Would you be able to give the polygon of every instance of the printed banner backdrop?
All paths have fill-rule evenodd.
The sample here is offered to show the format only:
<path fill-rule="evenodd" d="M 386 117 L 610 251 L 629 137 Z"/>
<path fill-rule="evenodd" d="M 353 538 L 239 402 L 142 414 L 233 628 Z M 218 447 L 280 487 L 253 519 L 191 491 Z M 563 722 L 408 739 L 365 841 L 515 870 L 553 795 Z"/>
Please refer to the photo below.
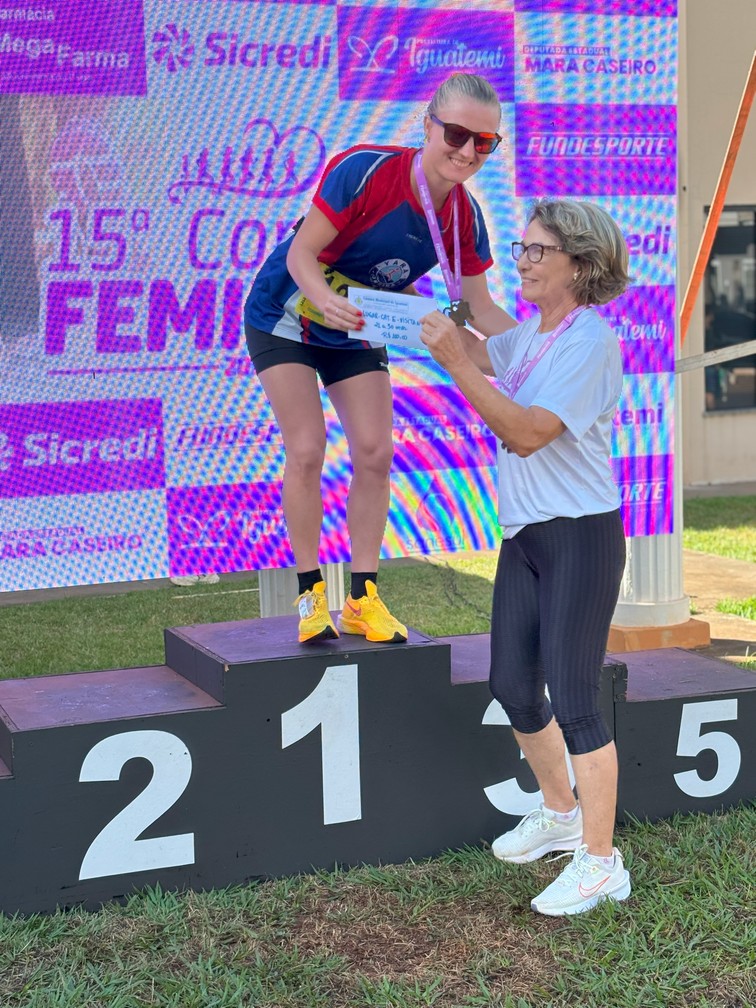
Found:
<path fill-rule="evenodd" d="M 283 453 L 278 427 L 247 359 L 241 320 L 244 298 L 261 263 L 305 211 L 328 157 L 356 142 L 421 146 L 424 107 L 439 83 L 454 69 L 482 73 L 502 99 L 504 142 L 469 184 L 485 212 L 495 261 L 489 277 L 497 301 L 520 318 L 533 309 L 521 300 L 509 243 L 521 237 L 533 196 L 572 196 L 597 201 L 617 219 L 629 244 L 634 287 L 602 311 L 620 339 L 627 379 L 616 419 L 612 456 L 628 536 L 672 532 L 676 216 L 676 1 L 665 0 L 419 0 L 400 7 L 387 0 L 280 0 L 121 0 L 117 5 L 71 0 L 0 0 L 0 587 L 2 591 L 286 566 L 294 562 L 280 505 Z M 390 348 L 396 451 L 384 557 L 497 546 L 495 439 L 425 351 Z M 326 399 L 329 447 L 323 479 L 325 562 L 349 561 L 345 522 L 348 469 L 344 436 Z M 446 300 L 441 271 L 435 270 L 419 284 L 422 293 Z"/>

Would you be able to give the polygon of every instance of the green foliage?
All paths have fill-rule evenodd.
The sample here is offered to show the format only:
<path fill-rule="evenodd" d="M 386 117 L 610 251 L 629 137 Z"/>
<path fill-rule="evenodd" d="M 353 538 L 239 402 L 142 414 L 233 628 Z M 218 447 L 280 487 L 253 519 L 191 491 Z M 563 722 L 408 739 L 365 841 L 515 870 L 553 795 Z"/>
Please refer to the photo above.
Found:
<path fill-rule="evenodd" d="M 633 822 L 619 831 L 618 841 L 633 876 L 633 897 L 619 905 L 605 904 L 588 914 L 561 920 L 540 917 L 529 910 L 529 898 L 551 879 L 559 868 L 546 860 L 525 866 L 501 864 L 484 847 L 470 847 L 421 862 L 337 870 L 208 892 L 178 894 L 155 888 L 136 893 L 123 904 L 108 904 L 96 913 L 73 911 L 11 919 L 0 916 L 0 1003 L 5 1008 L 416 1008 L 751 1008 L 756 1001 L 756 907 L 754 900 L 756 809 L 745 807 L 717 814 L 680 816 L 652 824 Z"/>
<path fill-rule="evenodd" d="M 756 620 L 756 596 L 741 600 L 725 599 L 719 601 L 716 606 L 717 610 L 726 613 L 732 614 L 747 619 Z"/>
<path fill-rule="evenodd" d="M 529 899 L 553 878 L 559 867 L 544 861 L 526 866 L 502 865 L 483 847 L 449 852 L 427 862 L 338 870 L 203 893 L 173 893 L 151 888 L 95 912 L 73 911 L 11 919 L 0 915 L 0 1006 L 8 1008 L 479 1008 L 753 1008 L 756 998 L 755 809 L 746 807 L 718 814 L 681 816 L 655 824 L 631 823 L 617 837 L 634 880 L 631 900 L 563 921 L 543 918 L 530 912 Z M 140 590 L 108 596 L 86 596 L 0 608 L 0 676 L 24 676 L 163 663 L 163 628 L 259 616 L 257 577 L 225 579 L 218 586 Z M 434 637 L 487 631 L 496 552 L 386 563 L 381 569 L 381 593 L 408 624 Z M 686 501 L 683 540 L 685 547 L 756 562 L 756 497 Z"/>
<path fill-rule="evenodd" d="M 756 496 L 738 496 L 740 497 L 694 498 L 684 502 L 682 539 L 684 548 L 756 563 Z"/>

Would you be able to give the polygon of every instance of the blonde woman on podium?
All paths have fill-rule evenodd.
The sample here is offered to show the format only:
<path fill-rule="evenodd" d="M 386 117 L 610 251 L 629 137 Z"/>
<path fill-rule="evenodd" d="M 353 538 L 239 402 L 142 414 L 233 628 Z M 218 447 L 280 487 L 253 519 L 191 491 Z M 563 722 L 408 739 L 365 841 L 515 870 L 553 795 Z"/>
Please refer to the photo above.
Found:
<path fill-rule="evenodd" d="M 284 446 L 283 507 L 298 574 L 299 642 L 306 643 L 338 637 L 339 631 L 379 642 L 404 642 L 408 631 L 383 603 L 377 588 L 378 561 L 389 508 L 389 478 L 393 455 L 393 412 L 387 349 L 346 335 L 359 333 L 365 321 L 346 295 L 349 285 L 403 291 L 439 263 L 446 279 L 451 308 L 461 320 L 474 316 L 476 328 L 487 335 L 501 330 L 514 321 L 492 302 L 484 274 L 493 262 L 481 209 L 464 184 L 483 167 L 499 143 L 500 103 L 489 83 L 479 75 L 453 74 L 434 93 L 424 117 L 425 146 L 417 148 L 362 143 L 335 156 L 327 165 L 311 206 L 294 233 L 275 249 L 258 273 L 245 305 L 245 330 L 249 354 L 281 430 Z M 348 444 L 352 473 L 347 506 L 347 521 L 351 552 L 351 587 L 336 628 L 328 610 L 319 554 L 323 509 L 320 484 L 327 436 L 317 379 L 324 385 L 342 424 Z"/>

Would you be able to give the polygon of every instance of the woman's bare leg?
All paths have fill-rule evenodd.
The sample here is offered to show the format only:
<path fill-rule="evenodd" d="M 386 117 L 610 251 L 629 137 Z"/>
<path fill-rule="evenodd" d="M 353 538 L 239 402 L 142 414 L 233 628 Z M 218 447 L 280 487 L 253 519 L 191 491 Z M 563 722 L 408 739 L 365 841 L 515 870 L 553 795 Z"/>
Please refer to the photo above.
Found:
<path fill-rule="evenodd" d="M 290 540 L 298 571 L 309 571 L 319 567 L 319 549 L 322 521 L 321 477 L 325 453 L 326 433 L 317 375 L 311 367 L 295 363 L 283 363 L 264 370 L 259 377 L 282 434 L 285 451 L 282 503 Z"/>
<path fill-rule="evenodd" d="M 393 410 L 390 380 L 386 372 L 376 371 L 355 376 L 330 385 L 327 390 L 341 423 L 348 441 L 353 470 L 347 506 L 347 520 L 351 543 L 352 570 L 376 571 L 386 525 L 390 496 L 390 472 L 393 455 Z"/>

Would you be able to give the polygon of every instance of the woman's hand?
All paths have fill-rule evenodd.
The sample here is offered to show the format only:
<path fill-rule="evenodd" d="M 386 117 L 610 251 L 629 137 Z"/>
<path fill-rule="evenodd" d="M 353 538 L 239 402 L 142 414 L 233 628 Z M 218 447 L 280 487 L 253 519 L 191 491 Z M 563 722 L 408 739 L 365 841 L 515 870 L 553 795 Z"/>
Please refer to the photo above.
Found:
<path fill-rule="evenodd" d="M 456 325 L 450 318 L 439 311 L 435 310 L 421 318 L 421 338 L 435 360 L 448 371 L 452 372 L 457 364 L 468 361 L 468 356 Z"/>
<path fill-rule="evenodd" d="M 325 280 L 318 257 L 323 250 L 334 240 L 338 233 L 335 227 L 317 207 L 312 206 L 299 225 L 287 254 L 287 268 L 300 289 L 313 305 L 321 311 L 328 327 L 342 331 L 357 330 L 363 328 L 362 312 L 351 305 L 347 298 L 335 293 Z"/>
<path fill-rule="evenodd" d="M 360 330 L 364 327 L 365 323 L 362 311 L 357 308 L 346 298 L 335 293 L 331 290 L 322 308 L 325 324 L 330 328 L 343 331 Z"/>

